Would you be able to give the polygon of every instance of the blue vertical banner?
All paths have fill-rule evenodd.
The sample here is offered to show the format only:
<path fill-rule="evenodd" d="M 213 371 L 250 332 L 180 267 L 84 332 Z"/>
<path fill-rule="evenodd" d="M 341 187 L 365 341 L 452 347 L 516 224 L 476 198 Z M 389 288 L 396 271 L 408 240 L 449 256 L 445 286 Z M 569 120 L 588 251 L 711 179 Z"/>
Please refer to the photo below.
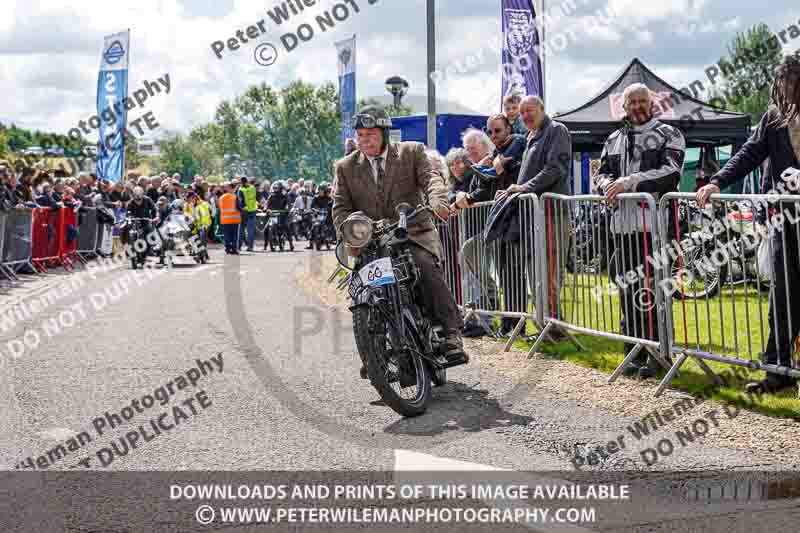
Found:
<path fill-rule="evenodd" d="M 531 95 L 539 96 L 544 99 L 544 84 L 539 33 L 536 24 L 536 15 L 532 0 L 502 0 L 502 20 L 503 46 L 501 63 L 502 67 L 502 87 L 501 98 L 516 93 L 522 96 Z"/>
<path fill-rule="evenodd" d="M 116 182 L 123 178 L 124 170 L 125 131 L 127 116 L 127 110 L 124 104 L 128 91 L 128 75 L 130 30 L 105 37 L 101 54 L 100 69 L 98 77 L 96 108 L 100 121 L 96 171 L 98 178 Z"/>
<path fill-rule="evenodd" d="M 352 38 L 335 43 L 337 50 L 339 85 L 339 104 L 342 121 L 342 138 L 343 146 L 347 138 L 355 138 L 355 132 L 351 125 L 351 119 L 356 111 L 356 38 L 355 34 Z"/>

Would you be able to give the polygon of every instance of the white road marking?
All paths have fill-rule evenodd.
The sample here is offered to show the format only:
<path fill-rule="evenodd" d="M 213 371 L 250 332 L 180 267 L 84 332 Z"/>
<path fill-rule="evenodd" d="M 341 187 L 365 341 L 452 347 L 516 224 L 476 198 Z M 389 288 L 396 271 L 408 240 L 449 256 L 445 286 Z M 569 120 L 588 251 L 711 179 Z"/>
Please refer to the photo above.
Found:
<path fill-rule="evenodd" d="M 416 484 L 416 480 L 411 476 L 406 477 L 402 472 L 469 472 L 483 471 L 515 473 L 517 471 L 482 464 L 450 459 L 406 450 L 395 449 L 395 484 Z M 531 487 L 538 485 L 572 485 L 569 481 L 539 476 L 532 476 L 528 473 L 520 472 L 506 482 L 498 483 L 498 486 L 525 484 Z M 574 533 L 589 533 L 591 530 L 567 524 L 548 522 L 542 525 L 536 524 L 522 523 L 521 525 L 536 531 L 560 531 Z M 524 506 L 520 500 L 504 499 L 484 499 L 485 502 L 501 510 L 520 508 L 526 508 L 533 512 L 532 508 Z M 463 475 L 451 480 L 444 476 L 439 481 L 441 485 L 464 483 Z M 426 483 L 430 483 L 430 479 L 425 479 Z M 557 502 L 553 501 L 555 507 Z"/>
<path fill-rule="evenodd" d="M 66 441 L 76 436 L 79 432 L 67 428 L 54 427 L 40 432 L 38 434 L 41 438 L 58 441 Z"/>

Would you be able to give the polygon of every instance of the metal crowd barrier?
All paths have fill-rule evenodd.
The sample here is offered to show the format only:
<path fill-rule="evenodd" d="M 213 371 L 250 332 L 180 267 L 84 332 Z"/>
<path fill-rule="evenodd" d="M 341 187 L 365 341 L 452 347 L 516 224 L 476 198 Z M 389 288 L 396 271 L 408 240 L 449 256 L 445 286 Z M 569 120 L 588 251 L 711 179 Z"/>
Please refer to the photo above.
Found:
<path fill-rule="evenodd" d="M 531 354 L 546 340 L 560 333 L 580 347 L 580 343 L 570 333 L 580 333 L 624 342 L 625 358 L 608 379 L 612 383 L 628 364 L 640 355 L 642 350 L 653 356 L 665 369 L 670 370 L 668 339 L 666 335 L 665 305 L 656 288 L 664 278 L 665 266 L 647 259 L 661 245 L 655 199 L 650 195 L 642 193 L 619 195 L 612 204 L 605 197 L 591 195 L 569 196 L 546 193 L 540 198 L 544 229 L 539 236 L 541 254 L 537 254 L 545 278 L 542 285 L 545 329 L 532 347 Z"/>
<path fill-rule="evenodd" d="M 33 220 L 33 210 L 27 208 L 10 210 L 4 215 L 5 225 L 2 231 L 2 248 L 0 248 L 0 265 L 3 271 L 8 273 L 10 277 L 16 279 L 16 274 L 21 266 L 28 266 L 32 271 L 36 270 L 32 262 L 32 242 Z"/>
<path fill-rule="evenodd" d="M 109 224 L 98 224 L 97 229 L 97 240 L 96 253 L 103 257 L 110 257 L 113 252 L 113 225 Z"/>
<path fill-rule="evenodd" d="M 662 218 L 674 217 L 675 236 L 667 234 L 667 227 L 662 223 L 662 241 L 669 244 L 667 251 L 672 258 L 671 276 L 664 292 L 671 327 L 668 331 L 671 348 L 679 357 L 660 385 L 657 395 L 667 386 L 676 372 L 689 357 L 704 366 L 703 360 L 711 360 L 800 378 L 800 367 L 792 354 L 796 335 L 800 329 L 800 244 L 798 197 L 782 195 L 714 195 L 707 209 L 700 210 L 695 203 L 693 194 L 670 193 L 660 200 Z M 776 361 L 763 362 L 761 353 L 774 353 Z"/>
<path fill-rule="evenodd" d="M 93 208 L 81 207 L 78 212 L 78 236 L 75 251 L 75 255 L 84 262 L 91 256 L 97 253 L 100 236 L 101 235 L 97 217 L 97 209 Z"/>
<path fill-rule="evenodd" d="M 522 332 L 528 320 L 542 330 L 542 306 L 539 300 L 540 293 L 536 284 L 541 278 L 538 264 L 535 260 L 534 247 L 536 216 L 538 200 L 534 194 L 518 198 L 518 211 L 516 217 L 509 221 L 508 228 L 517 237 L 509 240 L 502 238 L 487 243 L 484 234 L 493 202 L 481 202 L 459 211 L 457 224 L 450 223 L 451 231 L 443 239 L 448 282 L 456 289 L 452 292 L 465 313 L 465 321 L 475 320 L 489 335 L 493 334 L 490 322 L 493 318 L 500 319 L 500 325 L 509 335 L 504 350 L 508 351 L 515 340 Z"/>
<path fill-rule="evenodd" d="M 0 261 L 2 260 L 2 254 L 4 247 L 5 234 L 6 220 L 8 216 L 6 212 L 0 211 Z M 9 269 L 1 263 L 0 264 L 0 274 L 9 279 L 13 279 L 14 275 L 13 269 L 9 273 Z"/>
<path fill-rule="evenodd" d="M 458 305 L 462 305 L 462 292 L 460 280 L 460 269 L 458 263 L 459 240 L 458 223 L 456 217 L 451 217 L 448 221 L 444 222 L 436 218 L 435 223 L 440 239 L 442 250 L 442 261 L 446 279 L 450 291 L 454 296 Z"/>

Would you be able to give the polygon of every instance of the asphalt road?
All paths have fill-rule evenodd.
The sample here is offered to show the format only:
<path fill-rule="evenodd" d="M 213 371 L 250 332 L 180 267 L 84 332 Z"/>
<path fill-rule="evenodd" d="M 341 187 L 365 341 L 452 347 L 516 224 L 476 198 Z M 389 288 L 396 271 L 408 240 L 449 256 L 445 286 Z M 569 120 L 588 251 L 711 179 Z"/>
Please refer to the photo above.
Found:
<path fill-rule="evenodd" d="M 367 381 L 360 379 L 349 314 L 333 311 L 297 286 L 297 272 L 307 268 L 307 256 L 325 252 L 255 253 L 228 258 L 215 248 L 211 263 L 155 270 L 134 280 L 126 266 L 103 272 L 33 316 L 0 333 L 0 413 L 0 468 L 7 470 L 44 456 L 48 470 L 100 471 L 205 470 L 358 470 L 505 469 L 513 471 L 573 471 L 574 451 L 615 439 L 633 420 L 564 400 L 533 386 L 522 395 L 511 380 L 475 363 L 449 371 L 450 384 L 434 389 L 434 399 L 426 415 L 405 421 L 381 403 Z M 696 470 L 786 467 L 775 454 L 739 453 L 697 445 L 658 462 L 661 469 L 688 468 Z M 13 308 L 15 302 L 38 300 L 78 274 L 52 274 L 4 291 L 3 309 Z M 796 505 L 779 510 L 738 516 L 731 509 L 695 511 L 706 516 L 730 517 L 708 521 L 731 532 L 748 523 L 762 524 L 766 517 L 796 517 Z M 625 517 L 625 525 L 642 530 L 677 530 L 678 510 L 665 509 L 634 518 Z M 598 466 L 603 472 L 636 467 L 637 449 L 628 449 Z M 11 341 L 33 338 L 32 330 L 38 331 L 39 344 L 12 355 Z M 137 399 L 140 411 L 125 421 L 123 409 Z M 126 446 L 125 436 L 141 426 L 134 450 Z M 62 443 L 65 453 L 47 460 L 48 451 Z M 92 440 L 77 441 L 81 432 Z M 108 427 L 118 414 L 117 428 Z"/>

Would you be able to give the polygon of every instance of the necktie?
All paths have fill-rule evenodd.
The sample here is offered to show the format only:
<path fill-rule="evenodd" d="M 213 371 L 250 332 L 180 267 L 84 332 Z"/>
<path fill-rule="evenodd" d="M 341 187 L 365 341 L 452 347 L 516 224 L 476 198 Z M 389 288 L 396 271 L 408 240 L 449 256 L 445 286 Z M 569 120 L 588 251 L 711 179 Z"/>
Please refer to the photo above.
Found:
<path fill-rule="evenodd" d="M 385 178 L 384 170 L 382 166 L 383 158 L 379 156 L 379 157 L 375 158 L 376 170 L 376 182 L 380 187 L 382 184 L 384 176 Z"/>
<path fill-rule="evenodd" d="M 382 168 L 383 157 L 375 157 L 376 169 L 376 182 L 378 193 L 379 201 L 381 205 L 385 207 L 386 198 L 384 192 L 385 173 L 383 167 Z"/>

